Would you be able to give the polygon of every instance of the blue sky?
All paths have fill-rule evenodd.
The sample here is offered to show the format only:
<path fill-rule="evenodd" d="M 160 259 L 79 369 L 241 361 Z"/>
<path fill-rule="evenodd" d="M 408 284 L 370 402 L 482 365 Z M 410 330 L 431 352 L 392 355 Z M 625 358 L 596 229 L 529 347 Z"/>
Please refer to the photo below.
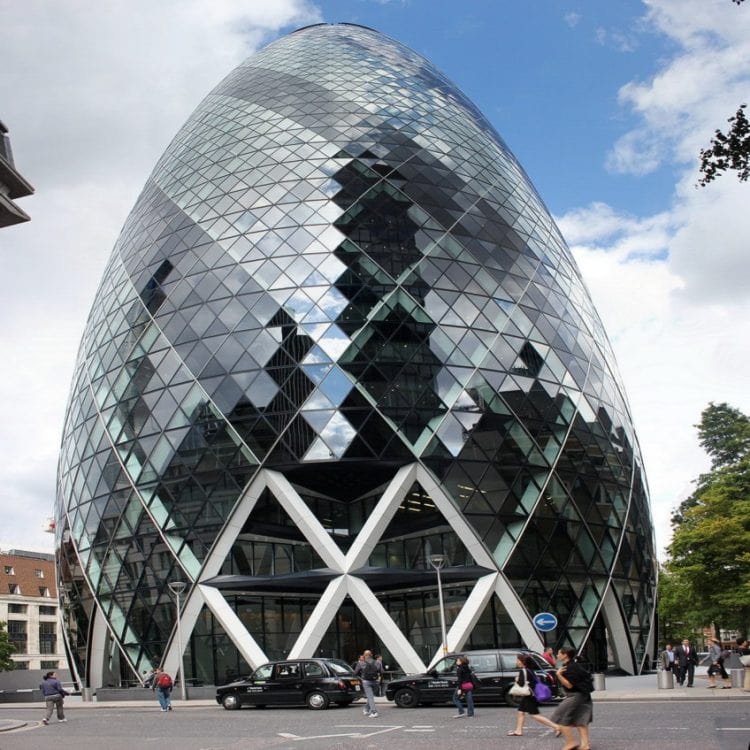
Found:
<path fill-rule="evenodd" d="M 633 115 L 618 103 L 617 90 L 632 79 L 646 79 L 655 73 L 655 61 L 673 46 L 669 39 L 644 22 L 644 4 L 638 0 L 606 2 L 599 0 L 550 0 L 526 3 L 481 1 L 436 3 L 417 0 L 410 2 L 321 2 L 326 22 L 345 20 L 373 27 L 405 43 L 431 60 L 488 116 L 524 166 L 549 207 L 556 214 L 594 200 L 614 202 L 633 212 L 667 207 L 674 178 L 669 170 L 642 178 L 637 188 L 628 180 L 604 169 L 606 153 L 611 144 L 632 125 Z"/>
<path fill-rule="evenodd" d="M 21 202 L 33 222 L 0 231 L 0 329 L 4 366 L 0 371 L 0 389 L 5 398 L 0 437 L 0 548 L 51 549 L 52 539 L 40 529 L 54 507 L 56 465 L 65 407 L 80 337 L 103 270 L 122 225 L 153 166 L 182 123 L 216 83 L 257 48 L 300 26 L 318 22 L 353 22 L 377 28 L 429 58 L 479 106 L 518 157 L 563 231 L 609 334 L 627 390 L 649 477 L 657 542 L 660 552 L 669 539 L 669 511 L 692 490 L 692 480 L 708 466 L 693 429 L 708 401 L 726 401 L 750 414 L 750 316 L 749 279 L 750 187 L 727 175 L 705 190 L 696 189 L 698 152 L 744 101 L 750 103 L 750 8 L 727 0 L 463 0 L 459 2 L 416 0 L 115 0 L 108 1 L 0 0 L 0 118 L 9 128 L 17 167 L 37 190 Z"/>

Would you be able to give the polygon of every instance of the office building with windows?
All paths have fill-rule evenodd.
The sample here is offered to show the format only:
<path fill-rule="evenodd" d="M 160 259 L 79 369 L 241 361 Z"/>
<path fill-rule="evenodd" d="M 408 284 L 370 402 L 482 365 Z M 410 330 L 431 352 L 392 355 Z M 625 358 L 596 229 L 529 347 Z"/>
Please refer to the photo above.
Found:
<path fill-rule="evenodd" d="M 27 688 L 39 686 L 40 671 L 58 670 L 64 680 L 67 675 L 67 658 L 64 651 L 63 639 L 59 637 L 58 607 L 54 555 L 14 549 L 0 552 L 0 621 L 6 624 L 9 640 L 16 650 L 11 656 L 15 672 L 0 673 L 0 689 L 19 687 Z"/>
<path fill-rule="evenodd" d="M 0 120 L 0 228 L 29 221 L 30 217 L 15 203 L 15 199 L 33 194 L 34 190 L 30 183 L 19 173 L 15 165 L 7 127 Z"/>
<path fill-rule="evenodd" d="M 635 674 L 647 666 L 654 625 L 656 560 L 644 468 L 614 355 L 576 264 L 544 204 L 508 147 L 477 108 L 422 56 L 371 29 L 348 24 L 320 24 L 282 37 L 235 69 L 203 100 L 161 157 L 121 231 L 95 298 L 77 361 L 62 442 L 56 515 L 59 574 L 69 646 L 85 685 L 132 682 L 155 662 L 174 672 L 179 663 L 176 605 L 167 584 L 186 582 L 180 604 L 186 678 L 216 684 L 272 658 L 323 655 L 352 660 L 366 647 L 382 653 L 391 669 L 420 671 L 443 652 L 436 565 L 440 564 L 447 648 L 575 646 L 600 669 L 609 664 Z M 555 614 L 558 626 L 544 637 L 532 624 L 539 611 Z"/>

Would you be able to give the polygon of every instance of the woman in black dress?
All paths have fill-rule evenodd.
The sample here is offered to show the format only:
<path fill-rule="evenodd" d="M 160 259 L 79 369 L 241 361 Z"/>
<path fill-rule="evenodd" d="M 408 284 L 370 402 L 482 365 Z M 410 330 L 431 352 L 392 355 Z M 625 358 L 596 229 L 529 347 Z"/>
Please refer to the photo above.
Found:
<path fill-rule="evenodd" d="M 520 654 L 517 658 L 516 665 L 520 668 L 515 682 L 521 686 L 528 685 L 531 690 L 530 695 L 521 697 L 517 713 L 516 726 L 514 730 L 507 732 L 508 736 L 523 736 L 524 723 L 526 715 L 537 722 L 554 729 L 557 737 L 560 733 L 560 729 L 554 722 L 540 714 L 539 705 L 534 693 L 534 689 L 537 679 L 534 669 L 535 665 L 528 655 Z"/>
<path fill-rule="evenodd" d="M 562 666 L 557 672 L 558 680 L 565 690 L 566 696 L 553 713 L 552 719 L 559 725 L 566 742 L 562 750 L 590 750 L 588 725 L 592 722 L 593 710 L 591 696 L 593 685 L 590 674 L 581 664 L 576 661 L 576 651 L 571 648 L 561 648 L 558 652 L 558 659 L 562 662 Z M 574 726 L 578 731 L 580 740 L 576 743 L 573 732 Z"/>

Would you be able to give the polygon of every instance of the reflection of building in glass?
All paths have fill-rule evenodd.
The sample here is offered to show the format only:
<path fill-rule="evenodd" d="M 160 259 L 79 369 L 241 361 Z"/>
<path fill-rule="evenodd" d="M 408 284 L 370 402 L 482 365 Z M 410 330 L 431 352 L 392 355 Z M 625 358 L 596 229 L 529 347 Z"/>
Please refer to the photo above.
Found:
<path fill-rule="evenodd" d="M 553 611 L 561 623 L 547 641 L 583 647 L 591 661 L 639 672 L 646 663 L 653 625 L 655 558 L 642 462 L 610 347 L 570 253 L 541 201 L 511 153 L 477 109 L 422 57 L 369 29 L 344 24 L 308 27 L 279 40 L 232 72 L 200 105 L 161 158 L 121 233 L 91 312 L 76 370 L 59 466 L 58 546 L 73 649 L 91 686 L 131 678 L 162 657 L 173 671 L 178 661 L 170 580 L 189 581 L 182 617 L 187 677 L 218 682 L 267 658 L 324 654 L 353 660 L 364 646 L 384 653 L 389 664 L 417 672 L 439 653 L 440 619 L 431 553 L 447 556 L 442 573 L 450 648 L 542 646 L 530 620 L 537 611 Z"/>
<path fill-rule="evenodd" d="M 30 217 L 19 207 L 15 204 L 13 200 L 33 194 L 33 188 L 28 182 L 17 170 L 15 166 L 7 127 L 0 120 L 0 228 L 28 221 Z"/>

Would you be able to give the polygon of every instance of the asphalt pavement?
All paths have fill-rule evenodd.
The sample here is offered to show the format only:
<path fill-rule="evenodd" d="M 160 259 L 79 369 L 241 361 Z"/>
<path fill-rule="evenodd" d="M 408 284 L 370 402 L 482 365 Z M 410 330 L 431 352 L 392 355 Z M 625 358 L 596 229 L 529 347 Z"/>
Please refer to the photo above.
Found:
<path fill-rule="evenodd" d="M 658 673 L 637 676 L 605 676 L 605 690 L 596 690 L 592 695 L 594 702 L 616 702 L 664 700 L 683 701 L 687 700 L 740 701 L 750 701 L 750 692 L 740 688 L 724 689 L 707 689 L 708 683 L 706 675 L 696 675 L 694 688 L 676 686 L 670 689 L 658 688 Z M 65 701 L 65 711 L 74 711 L 78 708 L 116 708 L 124 705 L 144 707 L 153 706 L 156 701 L 149 694 L 147 699 L 130 701 L 98 701 L 84 702 L 80 696 L 68 696 Z M 0 732 L 23 728 L 29 721 L 13 717 L 13 709 L 29 709 L 32 704 L 26 703 L 0 703 Z M 174 691 L 172 698 L 175 709 L 195 707 L 219 706 L 214 700 L 206 699 L 183 701 L 178 699 L 179 691 Z M 378 697 L 375 702 L 388 703 L 385 697 Z M 40 719 L 43 704 L 39 703 Z"/>

